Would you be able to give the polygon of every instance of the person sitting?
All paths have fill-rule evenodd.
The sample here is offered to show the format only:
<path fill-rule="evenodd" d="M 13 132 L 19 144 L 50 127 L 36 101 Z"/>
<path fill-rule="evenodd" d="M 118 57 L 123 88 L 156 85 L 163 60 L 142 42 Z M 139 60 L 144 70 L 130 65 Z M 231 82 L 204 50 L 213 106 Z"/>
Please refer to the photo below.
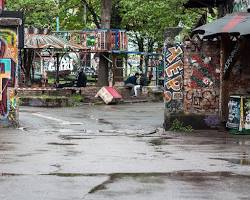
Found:
<path fill-rule="evenodd" d="M 147 86 L 148 84 L 148 80 L 145 74 L 141 73 L 143 74 L 140 74 L 140 81 L 141 89 L 143 86 Z"/>
<path fill-rule="evenodd" d="M 133 95 L 135 98 L 138 94 L 138 88 L 139 90 L 141 86 L 137 83 L 137 79 L 139 78 L 139 73 L 135 73 L 135 75 L 129 77 L 125 82 L 125 87 L 133 89 L 132 90 Z"/>

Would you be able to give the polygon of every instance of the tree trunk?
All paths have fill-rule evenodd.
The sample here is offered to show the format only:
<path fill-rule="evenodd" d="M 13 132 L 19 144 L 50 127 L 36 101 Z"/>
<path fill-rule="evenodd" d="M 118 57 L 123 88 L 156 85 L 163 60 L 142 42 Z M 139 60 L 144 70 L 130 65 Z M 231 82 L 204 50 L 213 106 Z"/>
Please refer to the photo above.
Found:
<path fill-rule="evenodd" d="M 108 63 L 109 61 L 104 57 L 109 57 L 108 53 L 102 53 L 100 56 L 99 68 L 98 75 L 98 86 L 108 86 L 108 73 L 109 75 Z M 101 28 L 104 29 L 110 29 L 111 20 L 112 4 L 112 0 L 102 0 L 101 3 Z"/>
<path fill-rule="evenodd" d="M 34 51 L 31 49 L 25 49 L 24 52 L 24 57 L 23 62 L 24 66 L 23 69 L 24 67 L 25 79 L 25 84 L 29 86 L 31 83 L 31 71 L 34 55 Z"/>
<path fill-rule="evenodd" d="M 137 41 L 138 47 L 139 52 L 144 52 L 144 38 L 141 36 L 136 34 L 135 36 Z M 140 58 L 140 67 L 139 65 L 140 71 L 143 71 L 143 66 L 142 68 L 144 61 L 144 55 L 141 55 Z"/>

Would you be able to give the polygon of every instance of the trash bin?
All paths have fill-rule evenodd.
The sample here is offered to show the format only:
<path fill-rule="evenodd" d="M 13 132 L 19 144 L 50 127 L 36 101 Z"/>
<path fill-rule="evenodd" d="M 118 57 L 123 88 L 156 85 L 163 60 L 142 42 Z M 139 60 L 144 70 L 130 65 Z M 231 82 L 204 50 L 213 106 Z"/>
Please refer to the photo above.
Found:
<path fill-rule="evenodd" d="M 231 132 L 241 134 L 250 134 L 250 96 L 230 96 L 229 102 L 228 105 L 229 112 L 228 119 L 226 125 L 231 131 Z"/>

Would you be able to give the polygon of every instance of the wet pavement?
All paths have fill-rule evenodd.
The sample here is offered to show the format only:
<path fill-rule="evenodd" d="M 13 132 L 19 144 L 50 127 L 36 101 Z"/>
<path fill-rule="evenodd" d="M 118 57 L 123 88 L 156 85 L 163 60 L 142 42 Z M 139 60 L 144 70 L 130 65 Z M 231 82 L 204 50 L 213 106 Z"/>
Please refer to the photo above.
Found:
<path fill-rule="evenodd" d="M 117 105 L 109 106 L 86 106 L 71 108 L 62 108 L 52 109 L 23 107 L 20 109 L 21 127 L 17 129 L 0 129 L 0 200 L 45 200 L 66 200 L 76 199 L 96 200 L 133 200 L 148 199 L 152 200 L 171 199 L 219 199 L 250 199 L 250 137 L 229 135 L 224 132 L 212 131 L 202 131 L 191 133 L 179 133 L 163 132 L 161 125 L 163 121 L 163 105 L 159 103 L 146 103 L 142 104 Z"/>

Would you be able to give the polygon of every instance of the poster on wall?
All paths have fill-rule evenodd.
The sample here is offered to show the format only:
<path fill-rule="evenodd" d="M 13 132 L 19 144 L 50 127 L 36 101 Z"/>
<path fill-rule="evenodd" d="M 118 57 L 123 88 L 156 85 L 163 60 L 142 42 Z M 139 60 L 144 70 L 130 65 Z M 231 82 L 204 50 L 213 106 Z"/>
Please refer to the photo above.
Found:
<path fill-rule="evenodd" d="M 244 100 L 244 129 L 250 131 L 250 97 L 246 97 Z"/>
<path fill-rule="evenodd" d="M 231 96 L 229 101 L 228 106 L 229 111 L 228 120 L 226 125 L 228 128 L 235 129 L 239 129 L 240 121 L 240 111 L 241 97 L 239 96 Z"/>

